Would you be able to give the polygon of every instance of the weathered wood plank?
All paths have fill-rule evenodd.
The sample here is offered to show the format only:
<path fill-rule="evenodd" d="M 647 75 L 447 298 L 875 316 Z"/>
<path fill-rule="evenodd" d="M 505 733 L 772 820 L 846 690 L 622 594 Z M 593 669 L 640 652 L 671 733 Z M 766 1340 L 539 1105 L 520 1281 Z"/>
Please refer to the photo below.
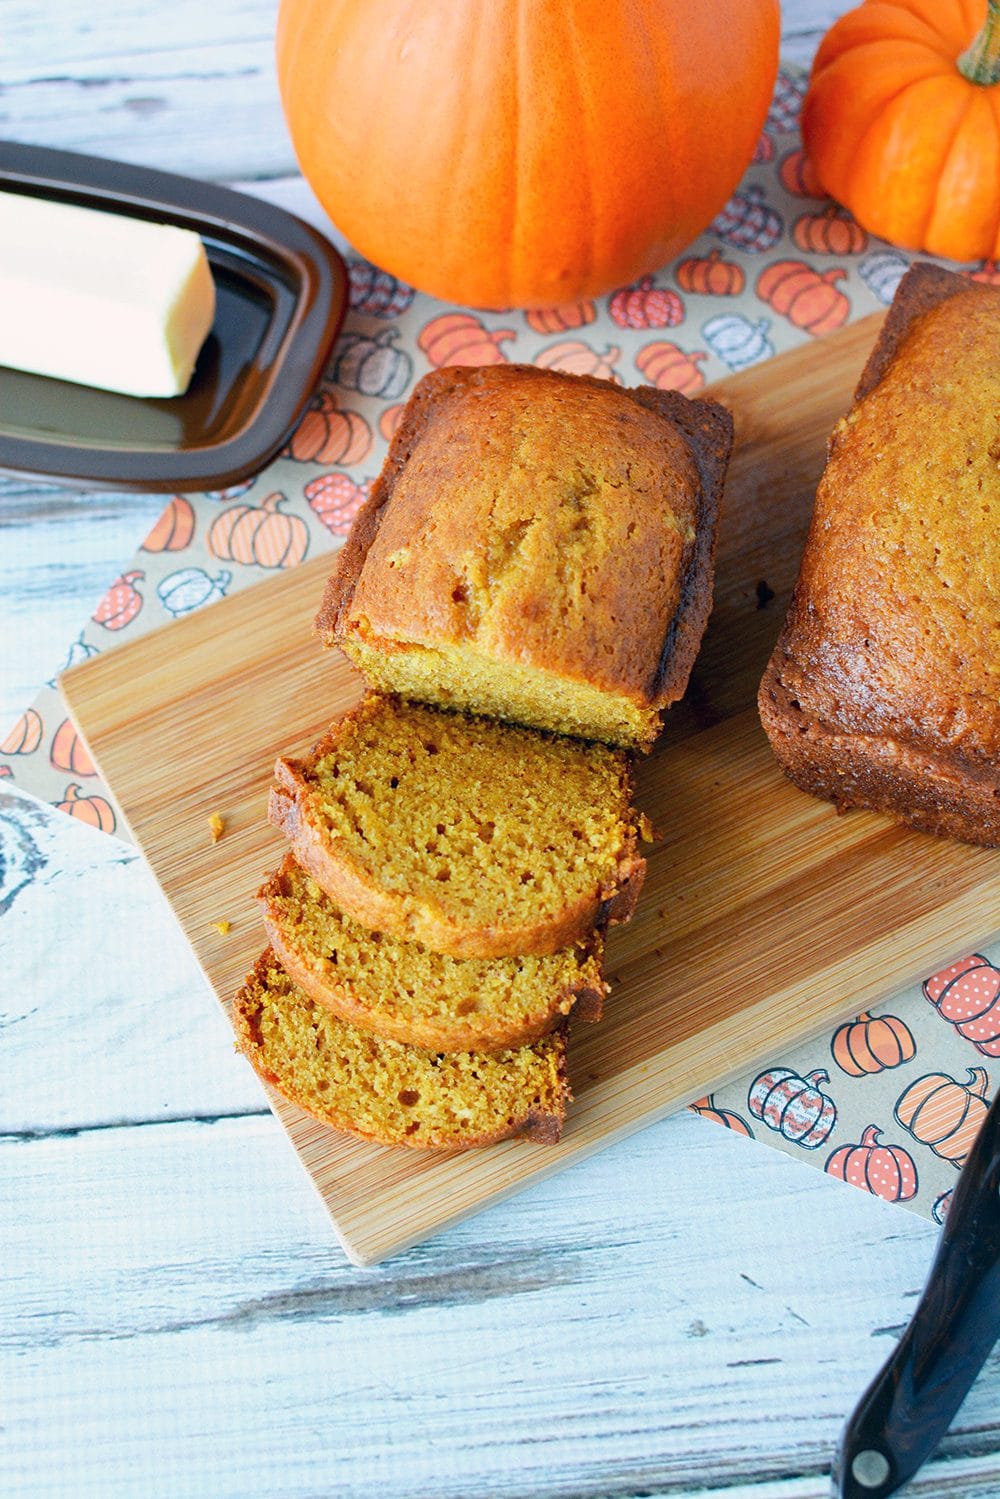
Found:
<path fill-rule="evenodd" d="M 269 1118 L 94 1132 L 74 1139 L 0 1144 L 0 1198 L 19 1203 L 0 1230 L 6 1272 L 0 1287 L 1 1358 L 18 1376 L 4 1383 L 4 1472 L 14 1494 L 266 1496 L 324 1494 L 450 1499 L 686 1493 L 731 1487 L 755 1499 L 818 1496 L 840 1421 L 911 1311 L 933 1248 L 934 1229 L 690 1116 L 680 1116 L 374 1272 L 352 1269 L 330 1242 L 321 1206 L 307 1194 L 278 1128 Z M 943 1451 L 975 1460 L 1000 1488 L 995 1446 L 1000 1362 L 992 1360 Z M 808 1486 L 784 1490 L 776 1481 L 798 1472 Z"/>

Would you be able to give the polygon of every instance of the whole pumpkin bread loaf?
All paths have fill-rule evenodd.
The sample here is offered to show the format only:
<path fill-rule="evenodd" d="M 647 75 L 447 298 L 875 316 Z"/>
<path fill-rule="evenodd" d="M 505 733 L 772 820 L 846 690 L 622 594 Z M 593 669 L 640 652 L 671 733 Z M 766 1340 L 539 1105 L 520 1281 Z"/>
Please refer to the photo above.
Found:
<path fill-rule="evenodd" d="M 916 265 L 905 276 L 856 392 L 854 405 L 833 434 L 793 602 L 759 690 L 760 716 L 778 760 L 795 784 L 838 805 L 878 810 L 926 831 L 989 846 L 1000 845 L 1000 290 L 929 265 Z"/>
<path fill-rule="evenodd" d="M 287 976 L 270 949 L 262 954 L 234 1000 L 233 1021 L 238 1045 L 261 1078 L 284 1096 L 333 1129 L 385 1144 L 434 1149 L 454 1149 L 485 1145 L 518 1134 L 550 1143 L 558 1140 L 570 1096 L 565 1067 L 566 1035 L 562 1028 L 527 1046 L 484 1055 L 469 1051 L 440 1054 L 381 1039 L 356 1028 L 314 1002 Z"/>
<path fill-rule="evenodd" d="M 460 958 L 550 954 L 590 937 L 594 928 L 632 916 L 644 875 L 628 758 L 622 751 L 372 693 L 336 723 L 306 759 L 278 759 L 268 817 L 289 839 L 292 855 L 340 909 L 362 925 Z"/>
<path fill-rule="evenodd" d="M 493 958 L 456 958 L 364 928 L 340 911 L 290 854 L 258 893 L 268 937 L 283 968 L 308 996 L 351 1024 L 384 1038 L 437 1051 L 491 1051 L 528 1044 L 557 1026 L 572 1011 L 573 1019 L 599 1020 L 605 988 L 601 972 L 602 934 L 549 955 Z"/>
<path fill-rule="evenodd" d="M 718 505 L 732 442 L 732 419 L 718 405 L 651 388 L 625 389 L 606 381 L 517 365 L 437 370 L 419 382 L 406 407 L 383 468 L 334 567 L 316 624 L 326 644 L 341 646 L 378 690 L 608 743 L 648 749 L 660 728 L 663 709 L 682 696 L 710 613 Z"/>

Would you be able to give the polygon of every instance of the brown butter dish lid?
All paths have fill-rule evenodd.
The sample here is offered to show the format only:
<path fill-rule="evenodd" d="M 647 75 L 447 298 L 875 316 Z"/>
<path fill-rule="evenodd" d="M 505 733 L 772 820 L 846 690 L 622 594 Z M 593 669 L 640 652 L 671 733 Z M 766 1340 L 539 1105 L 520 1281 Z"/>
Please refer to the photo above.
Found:
<path fill-rule="evenodd" d="M 318 232 L 293 215 L 266 202 L 208 182 L 76 153 L 8 141 L 0 142 L 0 189 L 188 228 L 201 236 L 216 285 L 216 317 L 186 394 L 169 398 L 136 398 L 0 366 L 0 471 L 17 476 L 62 480 L 70 486 L 162 492 L 224 489 L 258 472 L 288 440 L 317 384 L 346 310 L 348 280 L 341 256 Z"/>

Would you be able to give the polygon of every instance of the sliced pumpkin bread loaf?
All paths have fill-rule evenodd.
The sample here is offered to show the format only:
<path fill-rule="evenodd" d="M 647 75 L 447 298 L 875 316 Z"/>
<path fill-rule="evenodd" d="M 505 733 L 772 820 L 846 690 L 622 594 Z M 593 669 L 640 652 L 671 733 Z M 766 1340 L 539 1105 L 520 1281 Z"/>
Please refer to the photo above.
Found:
<path fill-rule="evenodd" d="M 456 958 L 364 928 L 343 913 L 290 855 L 258 892 L 268 936 L 282 967 L 306 994 L 341 1018 L 380 1037 L 437 1051 L 491 1051 L 528 1044 L 554 1028 L 572 1010 L 575 1019 L 599 1020 L 604 991 L 601 969 L 603 942 L 601 935 L 549 955 L 493 958 Z"/>
<path fill-rule="evenodd" d="M 440 1054 L 380 1039 L 345 1022 L 309 998 L 285 973 L 272 950 L 263 953 L 234 1000 L 233 1020 L 239 1046 L 262 1079 L 295 1104 L 332 1128 L 383 1144 L 435 1149 L 454 1149 L 485 1145 L 517 1134 L 552 1143 L 558 1140 L 570 1095 L 566 1076 L 564 1028 L 545 1036 L 532 1045 L 485 1055 L 468 1051 Z"/>
<path fill-rule="evenodd" d="M 462 958 L 550 954 L 589 937 L 594 928 L 631 917 L 646 869 L 637 849 L 637 820 L 631 806 L 631 772 L 626 754 L 610 748 L 374 694 L 338 721 L 305 759 L 278 759 L 269 807 L 270 820 L 288 837 L 295 859 L 345 913 L 364 926 Z"/>
<path fill-rule="evenodd" d="M 316 625 L 326 644 L 342 646 L 375 687 L 409 697 L 630 747 L 649 748 L 660 727 L 663 710 L 683 695 L 710 611 L 717 512 L 734 431 L 730 415 L 715 403 L 650 388 L 626 389 L 602 380 L 532 367 L 503 365 L 485 368 L 448 367 L 431 373 L 416 385 L 373 490 L 334 566 Z"/>

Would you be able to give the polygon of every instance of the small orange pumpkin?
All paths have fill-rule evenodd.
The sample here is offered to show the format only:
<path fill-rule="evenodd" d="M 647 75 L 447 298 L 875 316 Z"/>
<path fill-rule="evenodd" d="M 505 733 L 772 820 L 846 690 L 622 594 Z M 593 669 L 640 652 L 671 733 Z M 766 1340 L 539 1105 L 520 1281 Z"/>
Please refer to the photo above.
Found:
<path fill-rule="evenodd" d="M 391 441 L 401 422 L 406 405 L 401 403 L 385 408 L 379 418 L 379 430 L 385 441 Z"/>
<path fill-rule="evenodd" d="M 27 755 L 35 752 L 39 747 L 43 734 L 43 725 L 41 717 L 34 708 L 28 708 L 20 717 L 0 744 L 0 753 L 11 755 Z"/>
<path fill-rule="evenodd" d="M 895 1119 L 918 1140 L 928 1145 L 939 1157 L 961 1166 L 972 1146 L 989 1108 L 985 1096 L 989 1087 L 989 1076 L 984 1068 L 968 1069 L 968 1083 L 963 1084 L 946 1074 L 928 1074 L 914 1081 L 897 1100 L 894 1111 Z"/>
<path fill-rule="evenodd" d="M 834 283 L 845 277 L 846 273 L 842 268 L 834 268 L 819 274 L 801 261 L 779 261 L 768 265 L 757 279 L 756 294 L 796 326 L 818 337 L 843 325 L 850 313 L 849 299 Z"/>
<path fill-rule="evenodd" d="M 689 395 L 703 388 L 706 382 L 704 374 L 698 365 L 708 357 L 707 352 L 699 351 L 688 352 L 667 341 L 656 341 L 646 345 L 636 354 L 634 362 L 636 367 L 649 383 L 660 389 L 668 390 L 673 389 Z"/>
<path fill-rule="evenodd" d="M 143 542 L 142 549 L 149 553 L 175 552 L 185 549 L 193 538 L 196 523 L 194 510 L 187 498 L 179 495 L 172 497 L 156 524 Z"/>
<path fill-rule="evenodd" d="M 745 274 L 738 264 L 723 260 L 720 249 L 712 249 L 706 257 L 693 256 L 680 262 L 676 271 L 676 277 L 679 285 L 688 292 L 721 296 L 738 295 L 742 292 L 745 284 Z"/>
<path fill-rule="evenodd" d="M 112 631 L 123 629 L 137 616 L 143 606 L 143 598 L 134 586 L 146 576 L 142 570 L 131 570 L 120 577 L 114 582 L 100 602 L 92 617 L 93 621 Z"/>
<path fill-rule="evenodd" d="M 108 833 L 115 831 L 116 823 L 114 811 L 106 799 L 98 795 L 86 795 L 78 784 L 70 784 L 65 789 L 62 801 L 55 804 L 58 810 L 67 814 L 86 824 Z"/>
<path fill-rule="evenodd" d="M 54 735 L 50 748 L 50 763 L 57 770 L 75 775 L 90 776 L 97 773 L 83 740 L 76 730 L 70 719 L 65 718 Z"/>
<path fill-rule="evenodd" d="M 912 1201 L 917 1191 L 918 1181 L 916 1165 L 908 1152 L 898 1145 L 882 1145 L 880 1128 L 872 1123 L 864 1131 L 860 1143 L 843 1145 L 834 1151 L 828 1159 L 824 1169 L 829 1174 L 890 1202 Z"/>
<path fill-rule="evenodd" d="M 470 313 L 455 312 L 443 314 L 431 320 L 420 332 L 417 342 L 431 364 L 437 367 L 456 365 L 480 367 L 508 362 L 506 356 L 498 345 L 517 336 L 513 329 L 488 330 L 480 319 Z"/>
<path fill-rule="evenodd" d="M 857 1077 L 894 1068 L 912 1059 L 916 1050 L 912 1034 L 901 1019 L 891 1015 L 875 1017 L 869 1012 L 862 1012 L 857 1018 L 842 1025 L 834 1034 L 831 1045 L 832 1054 L 839 1067 L 850 1076 Z"/>
<path fill-rule="evenodd" d="M 591 324 L 596 319 L 596 307 L 589 299 L 556 307 L 531 309 L 525 313 L 525 319 L 529 327 L 540 334 L 552 334 L 570 330 Z"/>
<path fill-rule="evenodd" d="M 786 190 L 793 196 L 821 199 L 827 196 L 816 178 L 814 169 L 804 150 L 800 147 L 786 155 L 782 160 L 779 170 L 779 177 Z"/>
<path fill-rule="evenodd" d="M 287 502 L 287 495 L 274 491 L 258 506 L 240 504 L 227 508 L 213 521 L 208 538 L 209 549 L 215 558 L 268 568 L 290 568 L 301 562 L 308 551 L 309 535 L 307 526 L 299 516 L 282 514 L 280 507 Z"/>
<path fill-rule="evenodd" d="M 357 412 L 340 408 L 334 395 L 328 391 L 322 391 L 314 399 L 287 446 L 285 455 L 297 461 L 351 465 L 362 461 L 371 449 L 373 438 L 368 422 Z"/>
<path fill-rule="evenodd" d="M 802 112 L 803 142 L 825 191 L 848 207 L 862 226 L 898 246 L 964 261 L 1000 256 L 1000 5 L 982 0 L 870 0 L 840 18 L 825 35 L 815 59 Z"/>
<path fill-rule="evenodd" d="M 706 1096 L 692 1103 L 689 1108 L 697 1114 L 732 1130 L 736 1133 L 754 1138 L 752 1129 L 741 1116 L 730 1110 L 716 1108 L 713 1096 Z"/>
<path fill-rule="evenodd" d="M 792 237 L 799 248 L 810 253 L 834 254 L 838 256 L 861 253 L 868 245 L 868 236 L 858 223 L 834 203 L 818 214 L 804 214 L 795 221 L 792 230 Z"/>
<path fill-rule="evenodd" d="M 540 368 L 590 376 L 621 383 L 614 366 L 621 356 L 621 350 L 614 346 L 607 346 L 603 353 L 580 341 L 569 340 L 557 343 L 539 353 L 534 362 Z"/>

